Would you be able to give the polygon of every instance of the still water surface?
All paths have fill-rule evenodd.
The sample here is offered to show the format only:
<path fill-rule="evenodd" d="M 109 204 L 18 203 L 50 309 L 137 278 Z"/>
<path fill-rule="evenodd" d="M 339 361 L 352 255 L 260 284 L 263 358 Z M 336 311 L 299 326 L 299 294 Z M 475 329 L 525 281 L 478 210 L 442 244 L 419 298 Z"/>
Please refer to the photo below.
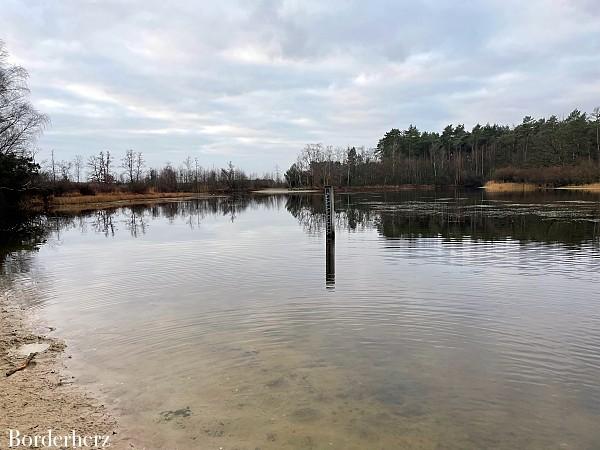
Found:
<path fill-rule="evenodd" d="M 68 344 L 77 380 L 100 393 L 121 416 L 128 433 L 152 448 L 245 449 L 600 449 L 600 196 L 558 193 L 487 197 L 485 193 L 405 193 L 337 195 L 336 244 L 326 246 L 321 195 L 202 200 L 106 210 L 48 218 L 49 240 L 35 252 L 16 252 L 6 259 L 1 275 L 3 290 L 40 313 Z"/>

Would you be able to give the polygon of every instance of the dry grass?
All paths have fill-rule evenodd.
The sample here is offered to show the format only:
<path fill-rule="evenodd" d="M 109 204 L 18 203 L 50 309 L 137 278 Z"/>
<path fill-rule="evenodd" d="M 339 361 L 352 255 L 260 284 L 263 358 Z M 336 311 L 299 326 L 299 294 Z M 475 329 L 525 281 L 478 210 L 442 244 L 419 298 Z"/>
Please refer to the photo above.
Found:
<path fill-rule="evenodd" d="M 187 198 L 196 197 L 196 193 L 186 193 L 182 192 L 170 193 L 151 193 L 139 194 L 123 192 L 117 192 L 113 193 L 103 193 L 95 195 L 85 195 L 73 194 L 53 198 L 52 204 L 57 206 L 64 205 L 68 205 L 91 204 L 111 202 L 124 201 L 152 200 L 156 199 Z"/>
<path fill-rule="evenodd" d="M 226 195 L 219 195 L 204 193 L 189 193 L 184 192 L 166 193 L 156 193 L 152 192 L 141 194 L 122 192 L 113 192 L 109 193 L 99 193 L 95 195 L 82 195 L 74 193 L 62 196 L 58 196 L 51 198 L 49 206 L 53 211 L 64 212 L 80 211 L 92 209 L 101 209 L 112 208 L 127 205 L 136 205 L 160 202 L 177 201 L 189 199 L 208 198 L 223 197 Z M 36 197 L 29 200 L 28 206 L 30 209 L 40 211 L 45 207 L 42 198 Z"/>
<path fill-rule="evenodd" d="M 522 183 L 506 182 L 488 181 L 483 187 L 486 191 L 491 192 L 532 192 L 541 190 L 545 187 L 531 183 Z"/>

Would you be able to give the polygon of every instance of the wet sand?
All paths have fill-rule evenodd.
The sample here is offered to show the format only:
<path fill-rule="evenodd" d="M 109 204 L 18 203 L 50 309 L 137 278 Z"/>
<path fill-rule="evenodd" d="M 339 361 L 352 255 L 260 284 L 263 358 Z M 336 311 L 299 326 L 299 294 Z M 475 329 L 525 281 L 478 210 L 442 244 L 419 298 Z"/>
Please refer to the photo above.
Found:
<path fill-rule="evenodd" d="M 66 346 L 62 341 L 52 337 L 53 329 L 36 324 L 29 320 L 25 311 L 11 301 L 6 293 L 1 293 L 0 299 L 0 448 L 8 447 L 8 430 L 18 430 L 21 436 L 28 435 L 46 435 L 50 428 L 53 435 L 66 435 L 75 430 L 78 435 L 85 436 L 104 435 L 110 438 L 111 448 L 125 448 L 130 447 L 120 438 L 116 420 L 102 403 L 88 393 L 73 384 L 76 380 L 65 374 Z M 7 377 L 6 372 L 23 364 L 31 351 L 38 351 L 37 355 L 26 368 Z"/>

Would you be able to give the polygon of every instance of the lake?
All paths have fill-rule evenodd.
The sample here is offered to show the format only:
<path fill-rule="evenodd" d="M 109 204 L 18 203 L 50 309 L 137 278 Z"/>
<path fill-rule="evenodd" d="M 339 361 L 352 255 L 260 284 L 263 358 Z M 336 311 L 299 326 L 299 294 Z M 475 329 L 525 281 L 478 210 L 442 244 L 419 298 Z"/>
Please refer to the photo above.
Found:
<path fill-rule="evenodd" d="M 257 196 L 232 199 L 220 198 L 117 208 L 41 218 L 45 230 L 36 249 L 11 252 L 2 266 L 0 289 L 57 329 L 54 334 L 67 341 L 71 373 L 117 412 L 125 432 L 152 448 L 253 449 L 600 449 L 600 195 L 566 192 L 491 195 L 483 192 L 409 192 L 336 194 L 336 241 L 326 243 L 322 195 Z"/>

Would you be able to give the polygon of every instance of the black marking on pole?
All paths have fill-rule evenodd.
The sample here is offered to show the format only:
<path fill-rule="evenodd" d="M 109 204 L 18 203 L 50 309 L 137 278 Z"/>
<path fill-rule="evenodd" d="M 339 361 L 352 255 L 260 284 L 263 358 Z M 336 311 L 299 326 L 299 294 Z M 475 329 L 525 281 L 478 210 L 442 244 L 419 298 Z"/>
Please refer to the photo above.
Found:
<path fill-rule="evenodd" d="M 335 214 L 334 207 L 334 191 L 332 186 L 325 186 L 324 189 L 325 211 L 326 215 L 326 236 L 332 238 L 335 236 L 334 215 Z"/>

